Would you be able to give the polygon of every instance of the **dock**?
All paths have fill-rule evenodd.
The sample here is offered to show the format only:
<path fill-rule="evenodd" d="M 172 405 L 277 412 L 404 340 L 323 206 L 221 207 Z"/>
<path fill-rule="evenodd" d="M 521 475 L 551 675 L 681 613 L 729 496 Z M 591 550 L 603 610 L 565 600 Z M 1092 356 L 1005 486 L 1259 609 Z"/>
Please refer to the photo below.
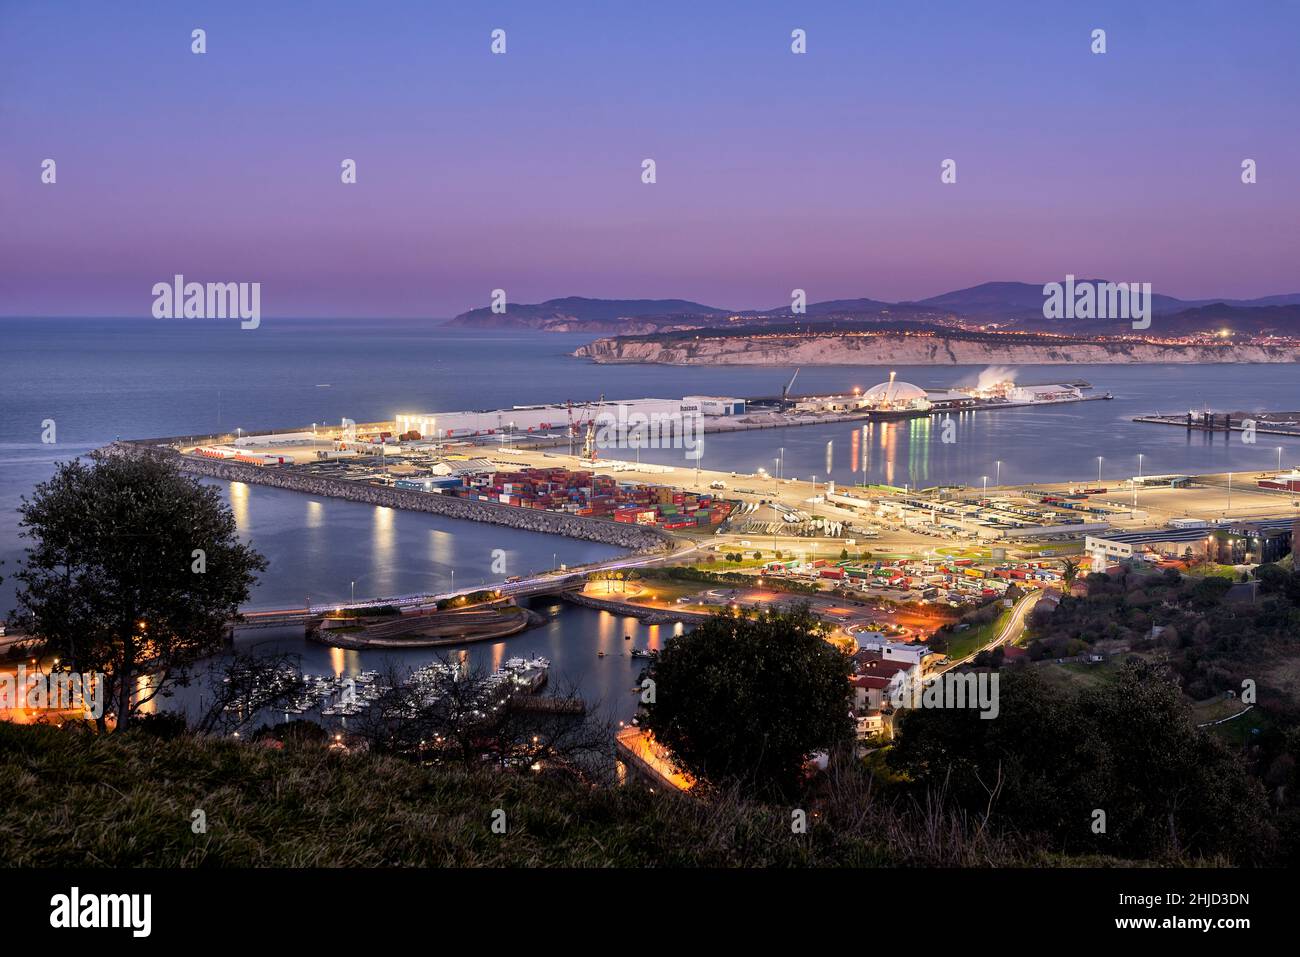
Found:
<path fill-rule="evenodd" d="M 1216 412 L 1204 411 L 1169 414 L 1158 413 L 1134 417 L 1133 422 L 1168 425 L 1183 428 L 1189 431 L 1216 432 L 1245 432 L 1250 430 L 1258 434 L 1267 434 L 1300 437 L 1300 412 Z"/>

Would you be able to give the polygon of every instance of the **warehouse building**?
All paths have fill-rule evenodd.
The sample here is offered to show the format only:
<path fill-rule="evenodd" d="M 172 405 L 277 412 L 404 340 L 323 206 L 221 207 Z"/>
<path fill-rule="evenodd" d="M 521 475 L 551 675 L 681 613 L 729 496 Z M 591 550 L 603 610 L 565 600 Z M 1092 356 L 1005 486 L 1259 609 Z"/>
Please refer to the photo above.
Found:
<path fill-rule="evenodd" d="M 1245 522 L 1191 525 L 1181 524 L 1158 530 L 1088 534 L 1085 539 L 1085 552 L 1091 560 L 1093 571 L 1103 571 L 1106 567 L 1128 559 L 1149 554 L 1180 558 L 1190 552 L 1192 557 L 1227 564 L 1259 564 L 1277 561 L 1291 552 L 1299 519 L 1286 517 Z"/>
<path fill-rule="evenodd" d="M 657 418 L 705 414 L 697 400 L 645 398 L 569 405 L 564 403 L 518 406 L 509 409 L 426 413 L 400 413 L 395 416 L 396 434 L 418 433 L 422 438 L 457 439 L 495 435 L 507 436 L 540 433 L 565 434 L 571 421 L 578 428 L 584 428 L 592 421 L 621 421 L 636 414 Z M 713 399 L 717 403 L 740 403 L 743 409 L 743 400 Z"/>
<path fill-rule="evenodd" d="M 683 407 L 692 406 L 705 416 L 733 416 L 744 415 L 746 411 L 746 401 L 740 398 L 730 397 L 702 396 L 688 396 L 683 399 Z"/>

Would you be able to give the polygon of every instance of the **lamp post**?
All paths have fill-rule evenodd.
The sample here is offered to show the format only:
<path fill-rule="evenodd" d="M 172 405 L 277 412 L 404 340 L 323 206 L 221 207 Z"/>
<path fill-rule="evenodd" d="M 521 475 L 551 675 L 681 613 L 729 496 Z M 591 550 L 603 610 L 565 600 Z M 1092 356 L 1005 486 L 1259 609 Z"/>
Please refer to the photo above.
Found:
<path fill-rule="evenodd" d="M 355 604 L 355 579 L 351 583 L 351 602 Z"/>
<path fill-rule="evenodd" d="M 1104 461 L 1104 456 L 1097 456 L 1098 466 L 1098 486 L 1100 487 L 1102 480 L 1102 465 Z"/>
<path fill-rule="evenodd" d="M 1000 487 L 1000 471 L 1002 463 L 1001 460 L 996 460 L 995 465 L 996 470 L 995 473 L 996 476 L 995 481 L 995 487 Z"/>
<path fill-rule="evenodd" d="M 1277 467 L 1279 472 L 1281 472 L 1282 466 L 1282 457 L 1283 447 L 1279 446 L 1276 450 L 1278 454 L 1278 463 Z"/>
<path fill-rule="evenodd" d="M 1138 493 L 1138 489 L 1141 483 L 1142 475 L 1143 454 L 1139 452 L 1138 457 L 1139 461 L 1138 466 L 1138 475 L 1133 484 L 1132 509 L 1131 516 L 1134 520 L 1136 517 L 1136 510 Z"/>

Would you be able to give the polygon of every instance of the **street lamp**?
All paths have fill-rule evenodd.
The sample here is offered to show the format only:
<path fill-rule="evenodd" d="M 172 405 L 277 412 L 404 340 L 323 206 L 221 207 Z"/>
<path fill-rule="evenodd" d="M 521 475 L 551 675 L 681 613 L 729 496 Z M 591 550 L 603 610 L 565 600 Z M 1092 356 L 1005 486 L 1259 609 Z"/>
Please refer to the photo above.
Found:
<path fill-rule="evenodd" d="M 355 604 L 355 579 L 351 583 L 351 602 Z"/>
<path fill-rule="evenodd" d="M 1282 468 L 1282 457 L 1283 447 L 1279 446 L 1276 450 L 1278 454 L 1278 471 L 1280 472 Z"/>
<path fill-rule="evenodd" d="M 1102 479 L 1102 464 L 1104 461 L 1104 456 L 1097 456 L 1098 464 L 1098 486 L 1100 486 Z"/>
<path fill-rule="evenodd" d="M 988 475 L 982 476 L 983 488 L 982 498 L 987 498 L 987 481 Z"/>
<path fill-rule="evenodd" d="M 1000 471 L 1002 463 L 1000 459 L 995 462 L 996 470 L 995 474 L 996 476 L 995 483 L 995 487 L 1000 487 Z"/>
<path fill-rule="evenodd" d="M 1138 454 L 1139 463 L 1137 479 L 1133 483 L 1132 508 L 1131 518 L 1136 519 L 1136 510 L 1138 495 L 1138 490 L 1141 483 L 1142 475 L 1143 453 Z"/>

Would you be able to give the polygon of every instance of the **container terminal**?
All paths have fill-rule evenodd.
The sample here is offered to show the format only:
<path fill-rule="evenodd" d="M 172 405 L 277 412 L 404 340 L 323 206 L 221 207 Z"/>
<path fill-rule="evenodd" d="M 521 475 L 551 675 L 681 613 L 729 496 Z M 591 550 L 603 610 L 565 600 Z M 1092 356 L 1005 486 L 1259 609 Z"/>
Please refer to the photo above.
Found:
<path fill-rule="evenodd" d="M 1230 476 L 1126 476 L 1093 482 L 916 489 L 806 481 L 765 472 L 747 473 L 629 461 L 634 444 L 622 430 L 646 423 L 695 421 L 703 431 L 834 422 L 846 417 L 896 418 L 1101 399 L 1084 381 L 1025 386 L 994 380 L 966 390 L 927 390 L 890 378 L 870 389 L 817 397 L 792 393 L 795 375 L 777 397 L 710 396 L 519 406 L 503 410 L 398 414 L 384 423 L 315 425 L 306 429 L 141 441 L 141 445 L 167 445 L 185 460 L 209 459 L 241 466 L 240 474 L 287 473 L 320 478 L 348 488 L 390 489 L 628 526 L 644 526 L 708 550 L 848 549 L 870 544 L 872 550 L 927 554 L 953 546 L 1025 557 L 1089 557 L 1094 568 L 1139 554 L 1169 561 L 1185 558 L 1189 547 L 1204 557 L 1288 553 L 1294 533 L 1292 517 L 1300 513 L 1300 471 Z M 1203 522 L 1209 531 L 1183 535 L 1188 522 Z M 615 426 L 614 442 L 599 441 L 604 426 Z"/>

